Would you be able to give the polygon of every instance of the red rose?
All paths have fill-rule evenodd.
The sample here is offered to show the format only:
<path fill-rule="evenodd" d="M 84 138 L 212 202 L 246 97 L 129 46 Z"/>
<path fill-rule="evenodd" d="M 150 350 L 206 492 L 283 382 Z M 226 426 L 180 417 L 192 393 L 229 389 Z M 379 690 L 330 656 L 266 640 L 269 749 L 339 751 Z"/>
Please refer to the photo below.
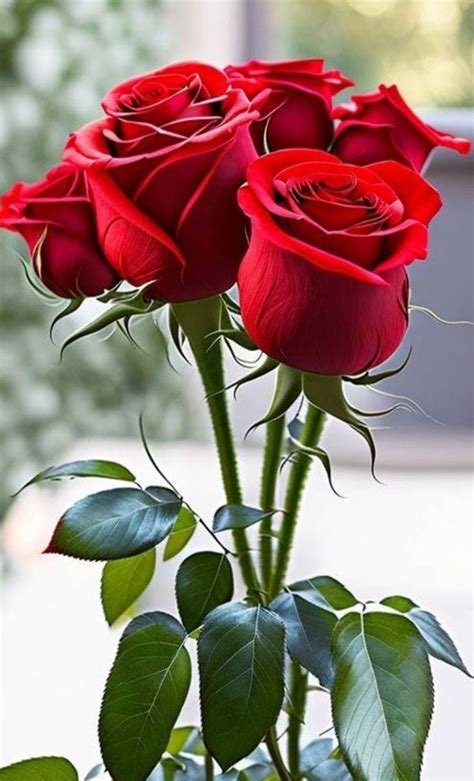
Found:
<path fill-rule="evenodd" d="M 354 83 L 337 70 L 324 71 L 324 59 L 310 59 L 284 62 L 263 62 L 256 60 L 237 66 L 229 66 L 225 69 L 235 86 L 244 90 L 249 98 L 254 98 L 265 90 L 269 90 L 260 111 L 261 117 L 254 122 L 251 130 L 253 139 L 260 154 L 265 152 L 264 136 L 266 132 L 267 147 L 272 151 L 293 147 L 309 147 L 317 149 L 326 149 L 332 141 L 334 133 L 332 115 L 332 96 Z"/>
<path fill-rule="evenodd" d="M 448 133 L 439 131 L 423 122 L 409 107 L 402 98 L 396 86 L 388 87 L 381 85 L 378 90 L 372 93 L 352 97 L 353 104 L 340 105 L 335 108 L 333 117 L 342 120 L 337 128 L 335 142 L 331 151 L 346 162 L 362 165 L 383 160 L 395 160 L 420 171 L 430 153 L 435 147 L 442 146 L 454 149 L 463 154 L 468 154 L 471 145 L 467 139 L 457 138 Z"/>
<path fill-rule="evenodd" d="M 212 296 L 234 285 L 239 263 L 245 251 L 245 220 L 237 204 L 237 189 L 244 180 L 247 165 L 257 156 L 248 129 L 249 122 L 258 116 L 241 90 L 232 88 L 226 75 L 216 68 L 199 63 L 189 62 L 169 66 L 153 73 L 132 79 L 116 87 L 107 94 L 102 105 L 109 117 L 91 123 L 72 136 L 66 149 L 66 158 L 85 168 L 97 221 L 99 238 L 104 254 L 121 277 L 138 286 L 148 283 L 147 295 L 171 302 L 187 301 Z"/>
<path fill-rule="evenodd" d="M 406 167 L 392 161 L 361 167 L 345 164 L 331 154 L 318 151 L 293 149 L 270 154 L 259 159 L 249 166 L 248 184 L 239 191 L 240 206 L 251 219 L 251 242 L 239 271 L 238 281 L 243 320 L 252 340 L 266 353 L 284 363 L 304 371 L 327 375 L 358 374 L 386 360 L 400 344 L 407 327 L 408 284 L 404 266 L 427 255 L 427 224 L 441 206 L 439 195 L 423 178 Z"/>
<path fill-rule="evenodd" d="M 0 227 L 20 233 L 27 243 L 34 262 L 36 273 L 47 287 L 61 297 L 96 296 L 113 286 L 117 279 L 116 274 L 104 259 L 97 242 L 92 209 L 87 197 L 83 173 L 70 165 L 64 164 L 51 169 L 43 180 L 33 184 L 17 183 L 2 198 L 0 206 Z M 35 253 L 35 249 L 44 233 L 45 237 L 39 253 Z"/>

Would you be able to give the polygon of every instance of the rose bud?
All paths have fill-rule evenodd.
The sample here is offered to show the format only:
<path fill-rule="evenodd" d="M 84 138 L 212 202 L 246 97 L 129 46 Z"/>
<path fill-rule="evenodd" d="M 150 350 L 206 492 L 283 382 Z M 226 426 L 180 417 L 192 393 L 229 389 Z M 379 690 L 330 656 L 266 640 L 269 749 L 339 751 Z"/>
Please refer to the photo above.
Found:
<path fill-rule="evenodd" d="M 333 155 L 319 151 L 294 149 L 269 154 L 252 163 L 248 171 L 248 184 L 239 191 L 239 204 L 252 221 L 250 245 L 239 270 L 238 282 L 243 321 L 252 340 L 267 354 L 283 363 L 303 371 L 327 375 L 355 375 L 385 361 L 398 347 L 406 331 L 408 316 L 408 285 L 405 267 L 416 259 L 424 259 L 427 254 L 427 225 L 442 205 L 437 191 L 411 169 L 392 161 L 361 167 L 345 164 Z"/>
<path fill-rule="evenodd" d="M 107 94 L 102 104 L 108 118 L 93 122 L 71 136 L 64 156 L 85 169 L 97 221 L 99 238 L 104 254 L 120 276 L 137 286 L 148 285 L 146 296 L 172 302 L 189 301 L 215 295 L 231 287 L 236 282 L 237 268 L 246 248 L 245 219 L 237 204 L 237 190 L 244 180 L 247 166 L 257 155 L 247 125 L 258 116 L 243 91 L 232 88 L 226 75 L 216 68 L 200 63 L 187 62 L 171 65 L 153 73 L 132 79 L 116 87 Z"/>
<path fill-rule="evenodd" d="M 99 295 L 116 283 L 118 277 L 105 260 L 97 243 L 93 213 L 87 196 L 83 173 L 69 164 L 62 164 L 51 169 L 42 180 L 33 184 L 18 182 L 2 197 L 0 205 L 0 227 L 19 233 L 27 242 L 37 275 L 47 287 L 57 295 L 66 298 Z"/>
<path fill-rule="evenodd" d="M 426 124 L 410 109 L 401 96 L 396 86 L 387 87 L 382 84 L 376 92 L 351 97 L 352 103 L 339 105 L 334 109 L 333 116 L 341 121 L 336 132 L 335 142 L 331 151 L 346 162 L 362 165 L 383 160 L 395 160 L 411 167 L 417 171 L 421 171 L 427 158 L 435 147 L 446 147 L 456 150 L 462 154 L 468 154 L 470 147 L 469 141 L 438 130 Z"/>
<path fill-rule="evenodd" d="M 264 62 L 253 60 L 245 64 L 234 66 L 228 66 L 225 70 L 234 85 L 244 90 L 251 100 L 265 90 L 269 91 L 260 110 L 260 116 L 252 125 L 251 132 L 259 154 L 280 149 L 294 147 L 309 147 L 317 149 L 326 149 L 333 139 L 334 129 L 332 117 L 332 100 L 333 96 L 354 83 L 337 70 L 324 71 L 324 59 L 309 59 L 284 62 Z"/>

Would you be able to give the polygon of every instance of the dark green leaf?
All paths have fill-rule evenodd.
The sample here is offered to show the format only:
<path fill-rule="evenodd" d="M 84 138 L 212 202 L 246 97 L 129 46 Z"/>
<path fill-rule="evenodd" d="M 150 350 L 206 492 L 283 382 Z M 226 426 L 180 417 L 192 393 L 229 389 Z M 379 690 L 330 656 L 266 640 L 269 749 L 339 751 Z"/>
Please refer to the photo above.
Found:
<path fill-rule="evenodd" d="M 22 761 L 0 769 L 0 777 L 1 781 L 78 781 L 78 776 L 77 772 L 71 763 L 67 759 L 56 757 L 42 757 Z"/>
<path fill-rule="evenodd" d="M 301 598 L 327 609 L 337 610 L 345 610 L 358 604 L 358 601 L 352 593 L 341 583 L 337 580 L 329 576 L 319 576 L 293 583 L 287 589 L 298 594 Z"/>
<path fill-rule="evenodd" d="M 156 559 L 156 553 L 154 548 L 136 556 L 107 562 L 103 570 L 101 585 L 101 599 L 104 612 L 107 621 L 110 626 L 123 615 L 125 611 L 133 605 L 149 584 L 154 574 Z"/>
<path fill-rule="evenodd" d="M 276 511 L 268 511 L 240 504 L 229 504 L 222 507 L 217 510 L 214 516 L 213 523 L 213 530 L 216 532 L 232 529 L 245 528 L 271 516 Z"/>
<path fill-rule="evenodd" d="M 352 777 L 349 773 L 341 757 L 334 757 L 334 741 L 329 738 L 318 738 L 313 741 L 304 748 L 301 753 L 300 766 L 301 775 L 310 781 L 352 781 Z"/>
<path fill-rule="evenodd" d="M 188 692 L 191 676 L 191 665 L 189 655 L 184 646 L 186 635 L 180 623 L 171 616 L 160 612 L 143 614 L 129 624 L 122 635 L 117 655 L 106 685 L 99 719 L 99 735 L 103 760 L 114 781 L 143 781 L 158 763 L 169 742 L 170 735 Z"/>
<path fill-rule="evenodd" d="M 165 488 L 149 487 L 144 491 L 139 489 L 121 488 L 98 492 L 80 500 L 67 510 L 58 523 L 52 539 L 45 553 L 59 553 L 87 560 L 110 560 L 126 558 L 136 555 L 155 546 L 169 534 L 177 518 L 181 508 L 181 501 L 174 492 Z"/>
<path fill-rule="evenodd" d="M 429 728 L 433 705 L 433 689 L 429 660 L 422 640 L 413 624 L 405 617 L 389 613 L 372 612 L 367 614 L 349 613 L 339 621 L 333 636 L 333 649 L 336 672 L 331 694 L 334 724 L 345 761 L 354 777 L 363 781 L 382 779 L 389 781 L 419 781 L 423 751 Z"/>
<path fill-rule="evenodd" d="M 430 654 L 434 657 L 460 670 L 470 677 L 472 677 L 465 665 L 454 643 L 448 634 L 441 626 L 433 614 L 420 608 L 408 598 L 399 596 L 386 597 L 381 603 L 403 613 L 415 624 L 423 639 Z"/>
<path fill-rule="evenodd" d="M 203 766 L 188 756 L 181 755 L 163 758 L 159 764 L 148 778 L 147 781 L 204 781 L 204 770 Z"/>
<path fill-rule="evenodd" d="M 195 755 L 204 756 L 205 750 L 200 731 L 197 727 L 189 726 L 178 727 L 173 729 L 169 742 L 166 749 L 167 753 L 174 755 L 182 753 L 195 754 Z"/>
<path fill-rule="evenodd" d="M 317 677 L 323 686 L 330 687 L 333 679 L 333 667 L 331 657 L 331 636 L 337 621 L 333 612 L 303 599 L 297 594 L 290 591 L 282 593 L 275 598 L 270 605 L 270 609 L 276 612 L 283 619 L 286 629 L 287 645 L 291 656 Z"/>
<path fill-rule="evenodd" d="M 42 471 L 32 478 L 26 483 L 16 492 L 15 496 L 27 487 L 36 483 L 47 480 L 57 480 L 64 477 L 94 477 L 112 479 L 134 482 L 136 477 L 125 467 L 115 462 L 93 459 L 95 460 L 85 460 L 66 463 L 58 466 L 52 466 Z"/>
<path fill-rule="evenodd" d="M 261 606 L 251 607 L 241 602 L 220 606 L 207 617 L 198 642 L 198 649 L 202 719 L 205 744 L 224 770 L 250 753 L 260 742 L 275 723 L 282 705 L 284 689 L 284 627 L 277 615 Z"/>
<path fill-rule="evenodd" d="M 166 543 L 163 558 L 165 561 L 171 559 L 183 550 L 195 532 L 197 524 L 197 519 L 187 506 L 182 506 L 180 512 Z"/>
<path fill-rule="evenodd" d="M 222 603 L 230 601 L 233 594 L 233 578 L 231 566 L 225 554 L 214 552 L 200 552 L 192 555 L 183 561 L 178 570 L 176 578 L 176 594 L 181 620 L 189 633 L 201 625 L 204 618 L 209 612 Z"/>

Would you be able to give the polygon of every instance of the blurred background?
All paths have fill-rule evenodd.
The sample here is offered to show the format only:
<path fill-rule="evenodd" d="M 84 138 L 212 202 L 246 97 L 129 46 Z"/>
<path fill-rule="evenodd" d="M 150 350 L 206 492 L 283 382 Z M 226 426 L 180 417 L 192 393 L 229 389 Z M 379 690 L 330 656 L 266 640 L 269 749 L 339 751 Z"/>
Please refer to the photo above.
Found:
<path fill-rule="evenodd" d="M 75 457 L 112 456 L 140 471 L 147 469 L 136 442 L 138 412 L 143 411 L 161 459 L 184 492 L 205 512 L 222 503 L 217 471 L 211 472 L 212 456 L 199 388 L 183 364 L 176 373 L 167 364 L 165 340 L 150 322 L 136 330 L 145 353 L 132 349 L 120 332 L 103 341 L 86 339 L 67 351 L 63 360 L 46 334 L 56 312 L 31 292 L 14 251 L 24 252 L 22 242 L 3 232 L 0 238 L 0 434 L 1 440 L 0 517 L 4 522 L 4 576 L 2 612 L 3 763 L 42 753 L 67 753 L 85 772 L 97 759 L 95 720 L 102 686 L 116 646 L 117 635 L 106 631 L 98 605 L 98 567 L 36 556 L 61 510 L 85 491 L 84 486 L 34 489 L 12 505 L 10 495 L 24 480 L 43 467 Z M 68 132 L 101 113 L 97 103 L 110 85 L 173 60 L 199 58 L 222 65 L 252 58 L 325 57 L 329 67 L 338 67 L 357 82 L 357 91 L 371 90 L 381 83 L 397 83 L 403 95 L 435 126 L 474 138 L 472 54 L 474 3 L 467 0 L 137 0 L 0 0 L 0 192 L 17 179 L 34 180 L 58 159 Z M 444 425 L 403 412 L 393 415 L 388 428 L 377 432 L 383 488 L 369 481 L 365 454 L 357 441 L 336 425 L 329 427 L 325 442 L 335 457 L 338 486 L 350 499 L 343 503 L 332 496 L 315 466 L 299 546 L 295 552 L 294 574 L 300 576 L 330 571 L 367 599 L 404 589 L 414 600 L 435 611 L 456 638 L 467 661 L 472 650 L 472 463 L 473 388 L 472 335 L 466 326 L 443 326 L 415 312 L 406 343 L 394 365 L 412 344 L 414 354 L 402 375 L 387 383 L 387 390 L 413 397 Z M 429 263 L 411 267 L 413 303 L 429 307 L 450 320 L 473 320 L 473 154 L 466 158 L 442 150 L 434 156 L 427 175 L 441 193 L 446 206 L 433 225 Z M 459 672 L 436 668 L 437 711 L 427 752 L 424 780 L 461 781 L 473 778 L 471 739 L 473 724 L 472 697 Z M 271 389 L 264 381 L 233 405 L 239 446 L 244 432 L 266 405 Z M 158 573 L 150 604 L 172 610 L 172 564 Z M 257 437 L 245 446 L 247 490 L 256 500 Z M 308 722 L 308 740 L 327 725 L 327 703 L 317 707 Z M 196 701 L 190 698 L 184 718 L 196 721 Z M 57 328 L 57 341 L 82 319 Z M 378 401 L 370 395 L 360 405 Z"/>

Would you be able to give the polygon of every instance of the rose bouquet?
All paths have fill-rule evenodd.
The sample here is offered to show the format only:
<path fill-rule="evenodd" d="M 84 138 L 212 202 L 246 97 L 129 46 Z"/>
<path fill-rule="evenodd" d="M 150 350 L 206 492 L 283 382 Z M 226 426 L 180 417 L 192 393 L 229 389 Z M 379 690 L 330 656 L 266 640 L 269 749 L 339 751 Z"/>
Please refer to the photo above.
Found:
<path fill-rule="evenodd" d="M 346 391 L 352 386 L 374 385 L 401 371 L 404 366 L 373 371 L 394 353 L 406 334 L 411 310 L 407 265 L 427 257 L 429 224 L 442 205 L 439 195 L 421 173 L 428 156 L 439 145 L 467 154 L 470 143 L 427 126 L 410 110 L 394 86 L 354 97 L 351 104 L 333 107 L 333 96 L 354 83 L 336 70 L 325 70 L 321 59 L 270 63 L 255 61 L 223 70 L 198 62 L 177 63 L 117 85 L 102 100 L 103 116 L 70 135 L 62 161 L 38 184 L 15 184 L 1 201 L 0 226 L 21 234 L 28 244 L 34 273 L 25 265 L 32 287 L 47 297 L 68 299 L 53 323 L 77 310 L 88 296 L 104 306 L 97 318 L 66 338 L 62 348 L 112 325 L 120 328 L 134 345 L 133 322 L 147 316 L 167 332 L 171 346 L 194 363 L 202 379 L 221 468 L 225 502 L 209 520 L 187 501 L 184 486 L 173 485 L 151 451 L 140 419 L 141 441 L 158 475 L 157 485 L 143 487 L 129 466 L 106 460 L 81 461 L 49 467 L 26 484 L 68 477 L 100 477 L 125 483 L 84 497 L 63 513 L 45 552 L 104 562 L 101 595 L 105 617 L 110 626 L 124 616 L 150 583 L 161 542 L 165 561 L 182 552 L 199 524 L 208 532 L 210 549 L 182 558 L 176 574 L 177 617 L 158 610 L 138 615 L 125 627 L 104 693 L 98 722 L 102 761 L 86 777 L 127 781 L 203 779 L 346 781 L 413 781 L 418 780 L 434 702 L 430 655 L 468 673 L 453 643 L 432 614 L 402 595 L 364 603 L 334 577 L 306 571 L 298 582 L 287 583 L 287 571 L 305 482 L 314 459 L 321 463 L 332 486 L 331 459 L 319 442 L 328 417 L 342 421 L 367 442 L 374 471 L 376 451 L 370 421 L 398 406 L 374 413 L 357 410 Z M 275 376 L 274 393 L 264 417 L 251 425 L 266 427 L 259 507 L 244 503 L 225 392 L 271 373 Z M 4 780 L 77 781 L 79 775 L 69 761 L 58 756 L 26 760 L 0 770 Z M 306 746 L 301 743 L 307 696 L 314 687 L 330 696 L 335 737 L 315 736 Z M 190 646 L 197 644 L 202 726 L 175 726 L 191 682 Z M 248 370 L 235 383 L 225 385 L 223 349 Z M 276 501 L 278 482 L 287 482 L 282 507 Z"/>

